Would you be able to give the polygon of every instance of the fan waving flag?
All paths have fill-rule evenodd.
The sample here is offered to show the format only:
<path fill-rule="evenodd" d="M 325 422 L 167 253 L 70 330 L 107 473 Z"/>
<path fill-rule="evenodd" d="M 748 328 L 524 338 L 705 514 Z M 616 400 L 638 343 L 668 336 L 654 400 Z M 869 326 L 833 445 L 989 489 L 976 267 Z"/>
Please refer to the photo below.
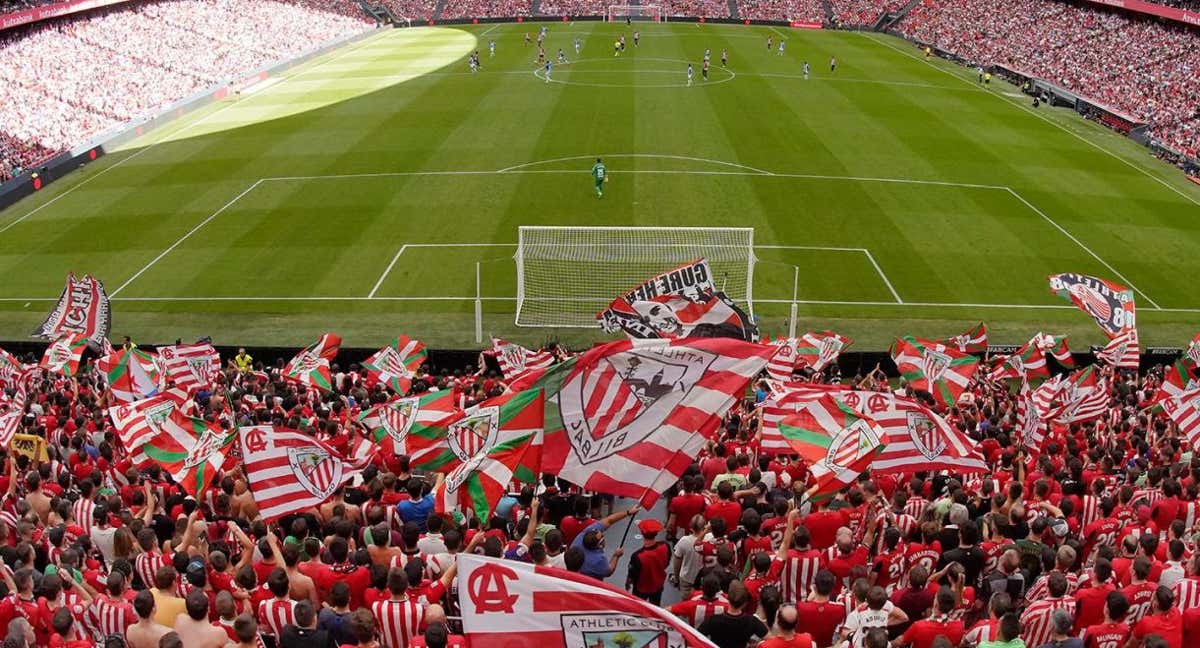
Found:
<path fill-rule="evenodd" d="M 241 427 L 238 432 L 248 485 L 264 520 L 269 522 L 285 515 L 318 506 L 326 501 L 339 487 L 361 471 L 354 468 L 329 445 L 298 431 L 268 426 Z"/>
<path fill-rule="evenodd" d="M 368 385 L 385 384 L 397 395 L 406 395 L 411 387 L 411 379 L 428 357 L 424 344 L 407 336 L 399 336 L 389 345 L 382 348 L 361 364 L 366 371 Z"/>
<path fill-rule="evenodd" d="M 776 348 L 727 338 L 685 338 L 670 340 L 627 340 L 597 346 L 547 372 L 536 385 L 547 393 L 545 441 L 542 472 L 555 474 L 585 489 L 620 496 L 641 498 L 644 505 L 652 504 L 661 492 L 677 479 L 720 426 L 725 412 L 744 394 L 748 384 L 763 370 Z"/>
<path fill-rule="evenodd" d="M 779 381 L 790 381 L 797 364 L 797 346 L 798 342 L 797 338 L 780 337 L 773 339 L 767 338 L 763 342 L 777 348 L 777 351 L 767 364 L 766 371 L 771 379 Z"/>
<path fill-rule="evenodd" d="M 1187 391 L 1200 387 L 1200 381 L 1196 376 L 1197 365 L 1191 358 L 1190 354 L 1186 353 L 1165 369 L 1163 381 L 1155 395 L 1154 402 L 1160 402 L 1166 398 L 1177 396 Z"/>
<path fill-rule="evenodd" d="M 1027 380 L 1023 380 L 1018 396 L 1016 412 L 1016 435 L 1022 444 L 1029 448 L 1040 449 L 1045 436 L 1045 427 L 1042 421 L 1041 412 L 1034 397 L 1034 393 Z"/>
<path fill-rule="evenodd" d="M 13 385 L 21 374 L 24 368 L 21 362 L 5 350 L 0 349 L 0 388 L 2 388 Z"/>
<path fill-rule="evenodd" d="M 1049 276 L 1050 289 L 1061 297 L 1070 301 L 1094 319 L 1110 339 L 1115 337 L 1125 329 L 1135 328 L 1136 322 L 1133 291 L 1128 288 L 1100 278 L 1073 273 L 1064 273 Z"/>
<path fill-rule="evenodd" d="M 150 461 L 143 451 L 143 446 L 150 440 L 164 433 L 162 426 L 167 418 L 177 409 L 185 416 L 190 417 L 195 414 L 193 401 L 189 398 L 187 393 L 177 389 L 167 389 L 149 398 L 110 407 L 106 411 L 115 428 L 117 439 L 125 449 L 134 466 L 140 468 Z"/>
<path fill-rule="evenodd" d="M 940 343 L 948 347 L 952 347 L 963 353 L 977 354 L 986 352 L 988 347 L 987 329 L 985 324 L 981 322 L 976 326 L 962 334 L 940 341 Z"/>
<path fill-rule="evenodd" d="M 632 338 L 646 339 L 688 337 L 728 337 L 745 340 L 755 340 L 758 336 L 757 326 L 746 313 L 722 292 L 717 290 L 713 283 L 711 270 L 706 259 L 700 258 L 662 273 L 638 285 L 624 295 L 613 300 L 606 309 L 596 316 L 602 329 L 610 333 L 623 331 Z"/>
<path fill-rule="evenodd" d="M 1096 353 L 1097 359 L 1115 368 L 1122 369 L 1138 369 L 1140 362 L 1140 350 L 1137 329 L 1131 328 L 1122 331 L 1112 338 L 1108 344 Z"/>
<path fill-rule="evenodd" d="M 341 343 L 341 337 L 328 333 L 323 335 L 314 344 L 299 352 L 288 364 L 284 369 L 283 376 L 285 380 L 307 386 L 311 386 L 324 391 L 332 391 L 332 381 L 330 371 L 330 364 L 336 356 Z"/>
<path fill-rule="evenodd" d="M 1037 345 L 1043 352 L 1048 353 L 1063 367 L 1071 368 L 1075 367 L 1074 359 L 1068 345 L 1068 336 L 1064 335 L 1055 335 L 1040 333 L 1033 338 Z"/>
<path fill-rule="evenodd" d="M 530 390 L 491 399 L 467 411 L 463 417 L 448 427 L 447 438 L 450 448 L 459 461 L 434 490 L 435 509 L 439 512 L 470 511 L 481 521 L 488 520 L 493 507 L 507 491 L 509 483 L 515 479 L 528 482 L 535 481 L 541 469 L 541 441 L 544 418 L 544 398 L 541 390 Z"/>
<path fill-rule="evenodd" d="M 1194 451 L 1200 447 L 1200 389 L 1193 389 L 1165 399 L 1161 403 L 1162 408 L 1189 441 L 1190 448 Z"/>
<path fill-rule="evenodd" d="M 7 395 L 5 391 L 0 390 L 0 448 L 8 448 L 14 436 L 20 428 L 28 401 L 27 385 L 31 372 L 36 370 L 22 371 L 11 381 L 13 385 L 13 393 L 11 397 Z"/>
<path fill-rule="evenodd" d="M 74 273 L 68 273 L 66 284 L 55 306 L 43 322 L 31 335 L 49 340 L 59 339 L 65 335 L 71 335 L 81 337 L 96 349 L 100 348 L 107 336 L 111 322 L 108 296 L 101 281 L 89 275 L 77 279 Z"/>
<path fill-rule="evenodd" d="M 141 449 L 149 459 L 159 465 L 191 496 L 199 499 L 223 464 L 227 453 L 236 437 L 236 431 L 223 430 L 219 425 L 185 415 L 177 409 L 171 413 L 160 425 L 161 433 L 147 439 Z"/>
<path fill-rule="evenodd" d="M 1044 352 L 1032 339 L 1010 355 L 999 357 L 988 374 L 988 379 L 997 382 L 1008 379 L 1050 376 Z"/>
<path fill-rule="evenodd" d="M 1092 420 L 1105 415 L 1111 403 L 1106 381 L 1100 378 L 1094 365 L 1073 372 L 1069 378 L 1058 382 L 1054 403 L 1047 409 L 1042 410 L 1046 421 L 1064 425 Z"/>
<path fill-rule="evenodd" d="M 831 331 L 807 332 L 799 338 L 797 346 L 797 362 L 802 367 L 807 367 L 818 373 L 822 371 L 831 364 L 836 362 L 841 352 L 853 343 L 851 339 L 837 334 Z"/>
<path fill-rule="evenodd" d="M 831 497 L 843 488 L 853 483 L 871 464 L 884 447 L 882 439 L 883 432 L 872 419 L 828 395 L 821 395 L 815 399 L 804 402 L 797 411 L 779 422 L 779 431 L 792 450 L 808 463 L 815 482 L 815 489 L 808 494 L 813 500 L 820 501 Z"/>
<path fill-rule="evenodd" d="M 458 559 L 457 588 L 460 593 L 462 626 L 470 646 L 504 648 L 715 648 L 714 644 L 696 630 L 663 608 L 640 599 L 625 591 L 573 572 L 477 555 L 459 554 Z"/>
<path fill-rule="evenodd" d="M 846 389 L 840 386 L 815 383 L 781 383 L 777 381 L 767 381 L 771 393 L 757 405 L 760 434 L 760 451 L 764 454 L 789 454 L 794 452 L 793 448 L 785 439 L 780 430 L 780 424 L 783 419 L 796 413 L 806 402 L 818 397 L 822 394 Z"/>
<path fill-rule="evenodd" d="M 360 422 L 370 433 L 383 452 L 399 455 L 409 455 L 411 468 L 435 471 L 444 466 L 436 463 L 437 458 L 449 461 L 445 454 L 446 427 L 457 411 L 452 390 L 446 389 L 418 396 L 397 398 L 373 407 L 360 415 Z"/>
<path fill-rule="evenodd" d="M 210 385 L 221 370 L 220 357 L 213 345 L 206 343 L 195 343 L 197 344 L 165 346 L 158 348 L 162 369 L 163 379 L 174 383 L 175 387 L 187 392 L 194 391 Z"/>
<path fill-rule="evenodd" d="M 529 371 L 544 369 L 550 367 L 554 361 L 554 355 L 548 351 L 534 351 L 498 338 L 492 338 L 492 351 L 501 370 L 502 376 L 506 379 L 514 379 Z"/>
<path fill-rule="evenodd" d="M 152 396 L 158 392 L 158 386 L 155 377 L 146 367 L 154 367 L 153 357 L 149 354 L 133 349 L 121 349 L 110 355 L 97 359 L 97 367 L 102 374 L 114 398 L 123 403 L 129 403 Z"/>
<path fill-rule="evenodd" d="M 69 377 L 77 375 L 83 352 L 88 347 L 88 338 L 72 334 L 68 334 L 53 341 L 47 348 L 38 366 L 53 372 Z"/>
<path fill-rule="evenodd" d="M 892 357 L 902 376 L 913 388 L 930 392 L 937 402 L 946 407 L 952 406 L 970 383 L 979 363 L 975 356 L 952 349 L 941 343 L 908 336 L 897 339 L 892 351 Z"/>

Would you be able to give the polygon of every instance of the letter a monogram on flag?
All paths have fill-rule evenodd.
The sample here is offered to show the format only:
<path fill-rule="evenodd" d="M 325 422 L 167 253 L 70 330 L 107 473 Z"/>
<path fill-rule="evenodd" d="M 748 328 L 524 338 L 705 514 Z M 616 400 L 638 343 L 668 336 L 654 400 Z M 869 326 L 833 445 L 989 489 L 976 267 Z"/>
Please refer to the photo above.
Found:
<path fill-rule="evenodd" d="M 344 483 L 360 472 L 350 466 L 338 452 L 323 442 L 297 431 L 269 426 L 240 427 L 239 433 L 245 473 L 251 492 L 263 518 L 269 521 L 294 512 L 317 506 L 325 501 Z"/>
<path fill-rule="evenodd" d="M 492 648 L 716 648 L 707 638 L 668 611 L 599 581 L 564 570 L 467 554 L 458 554 L 457 580 L 464 633 L 469 645 Z"/>

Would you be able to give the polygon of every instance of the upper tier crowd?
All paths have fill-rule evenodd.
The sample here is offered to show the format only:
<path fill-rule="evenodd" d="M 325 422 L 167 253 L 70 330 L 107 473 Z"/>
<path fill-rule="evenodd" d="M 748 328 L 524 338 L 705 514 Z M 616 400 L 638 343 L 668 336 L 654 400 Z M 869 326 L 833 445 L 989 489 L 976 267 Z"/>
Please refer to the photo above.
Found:
<path fill-rule="evenodd" d="M 276 61 L 290 59 L 325 42 L 359 33 L 372 25 L 350 0 L 279 2 L 272 0 L 176 0 L 143 4 L 0 33 L 0 154 L 0 181 L 44 159 L 51 153 L 85 143 L 89 138 L 132 119 L 151 115 L 173 102 Z"/>
<path fill-rule="evenodd" d="M 898 26 L 903 35 L 954 53 L 967 60 L 984 65 L 1001 64 L 1061 86 L 1151 125 L 1151 134 L 1179 152 L 1195 156 L 1200 145 L 1200 85 L 1196 81 L 1200 68 L 1200 36 L 1194 28 L 1071 3 L 1037 0 L 931 0 L 914 8 Z"/>
<path fill-rule="evenodd" d="M 881 648 L 905 646 L 916 648 L 1182 648 L 1200 645 L 1200 459 L 1169 419 L 1148 409 L 1161 381 L 1161 367 L 1144 374 L 1106 375 L 1112 404 L 1097 421 L 1052 428 L 1040 449 L 1015 443 L 1016 403 L 1007 386 L 979 380 L 944 416 L 975 440 L 990 469 L 986 474 L 865 474 L 820 508 L 804 502 L 808 471 L 794 456 L 760 454 L 755 404 L 767 397 L 766 385 L 734 406 L 718 433 L 653 514 L 619 507 L 550 475 L 514 490 L 495 505 L 492 520 L 467 522 L 434 512 L 430 476 L 412 473 L 404 456 L 377 456 L 365 472 L 322 505 L 264 523 L 238 463 L 227 461 L 199 502 L 189 498 L 156 467 L 135 470 L 103 410 L 113 402 L 98 372 L 86 367 L 73 380 L 45 373 L 33 379 L 21 431 L 45 438 L 48 459 L 37 461 L 11 450 L 0 473 L 0 629 L 5 647 L 124 648 L 309 648 L 441 648 L 462 645 L 451 616 L 456 608 L 454 556 L 462 551 L 565 569 L 599 579 L 612 578 L 651 603 L 679 599 L 668 608 L 722 648 Z M 193 395 L 199 413 L 228 425 L 272 424 L 301 430 L 345 450 L 362 434 L 352 422 L 363 409 L 392 397 L 383 386 L 368 389 L 358 367 L 333 368 L 333 392 L 308 391 L 280 379 L 282 360 L 267 366 L 240 352 L 211 387 Z M 464 406 L 504 392 L 503 380 L 466 369 L 417 374 L 411 393 L 452 389 Z M 834 370 L 815 379 L 929 399 L 875 372 L 843 381 Z M 632 554 L 603 543 L 607 528 L 635 516 L 641 540 Z"/>

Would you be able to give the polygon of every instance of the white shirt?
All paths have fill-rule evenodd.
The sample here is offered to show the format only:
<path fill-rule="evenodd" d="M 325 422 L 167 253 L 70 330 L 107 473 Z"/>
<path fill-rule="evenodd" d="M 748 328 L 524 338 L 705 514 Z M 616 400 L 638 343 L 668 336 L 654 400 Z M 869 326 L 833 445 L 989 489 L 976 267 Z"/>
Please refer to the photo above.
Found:
<path fill-rule="evenodd" d="M 555 555 L 547 555 L 546 562 L 549 566 L 560 569 L 566 569 L 565 560 L 565 551 Z"/>
<path fill-rule="evenodd" d="M 443 540 L 442 534 L 434 533 L 428 533 L 419 538 L 417 545 L 418 551 L 427 555 L 433 555 L 446 553 L 447 549 Z"/>
<path fill-rule="evenodd" d="M 90 535 L 93 543 L 103 556 L 106 564 L 111 565 L 115 559 L 114 538 L 117 529 L 113 527 L 102 529 L 97 526 L 93 526 Z"/>
<path fill-rule="evenodd" d="M 702 566 L 701 557 L 695 549 L 696 537 L 690 534 L 679 539 L 674 548 L 673 553 L 675 559 L 680 561 L 679 579 L 680 583 L 694 583 Z"/>
<path fill-rule="evenodd" d="M 847 615 L 844 628 L 852 632 L 849 638 L 850 645 L 854 648 L 862 648 L 863 639 L 867 631 L 874 628 L 887 628 L 888 618 L 895 606 L 891 601 L 887 601 L 880 610 L 873 610 L 865 606 L 860 609 L 856 608 Z"/>

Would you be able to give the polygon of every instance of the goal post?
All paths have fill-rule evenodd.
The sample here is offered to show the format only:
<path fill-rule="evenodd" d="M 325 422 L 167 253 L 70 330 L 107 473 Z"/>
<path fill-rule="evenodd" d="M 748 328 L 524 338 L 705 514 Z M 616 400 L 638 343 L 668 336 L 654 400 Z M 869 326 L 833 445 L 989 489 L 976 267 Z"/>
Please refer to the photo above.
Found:
<path fill-rule="evenodd" d="M 666 21 L 666 17 L 659 5 L 614 5 L 606 7 L 606 22 L 617 22 L 628 19 L 635 21 L 643 21 L 662 22 Z"/>
<path fill-rule="evenodd" d="M 753 315 L 753 277 L 754 273 L 753 228 L 691 227 L 618 227 L 520 226 L 516 256 L 516 325 L 524 327 L 594 328 L 598 326 L 596 315 L 614 299 L 660 273 L 698 258 L 707 259 L 717 287 Z"/>

